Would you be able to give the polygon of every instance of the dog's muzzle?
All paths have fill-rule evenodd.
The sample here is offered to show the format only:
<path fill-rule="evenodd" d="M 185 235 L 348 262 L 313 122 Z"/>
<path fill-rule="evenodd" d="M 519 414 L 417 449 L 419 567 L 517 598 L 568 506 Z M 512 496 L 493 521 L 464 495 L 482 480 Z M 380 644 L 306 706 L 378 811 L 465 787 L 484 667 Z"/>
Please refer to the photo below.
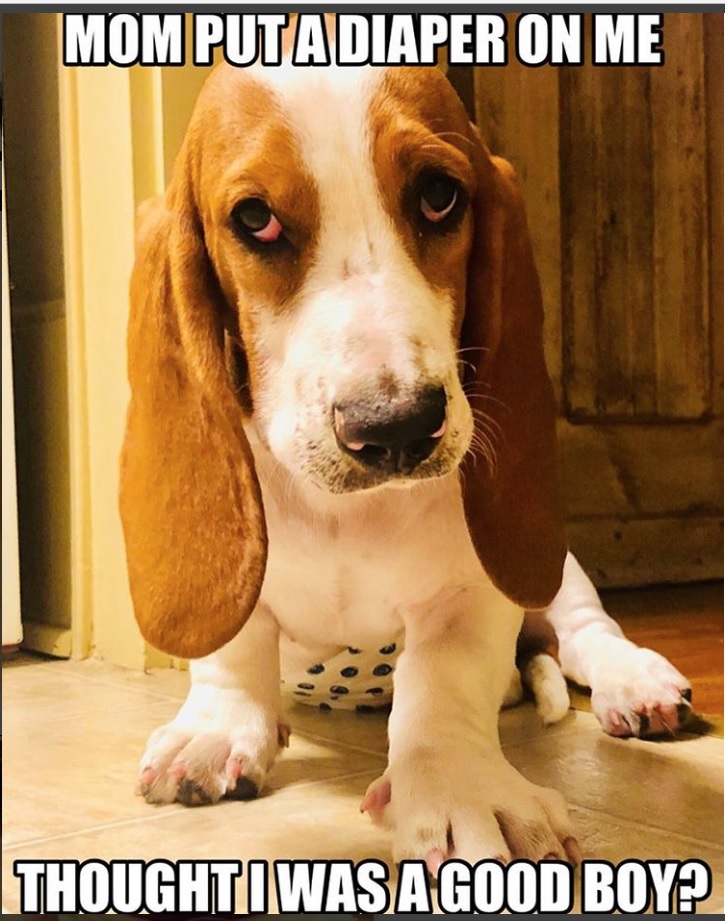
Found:
<path fill-rule="evenodd" d="M 333 425 L 338 444 L 343 451 L 364 466 L 379 473 L 394 475 L 408 475 L 432 454 L 446 432 L 447 395 L 443 387 L 428 387 L 403 400 L 390 400 L 383 396 L 339 403 L 333 407 Z"/>

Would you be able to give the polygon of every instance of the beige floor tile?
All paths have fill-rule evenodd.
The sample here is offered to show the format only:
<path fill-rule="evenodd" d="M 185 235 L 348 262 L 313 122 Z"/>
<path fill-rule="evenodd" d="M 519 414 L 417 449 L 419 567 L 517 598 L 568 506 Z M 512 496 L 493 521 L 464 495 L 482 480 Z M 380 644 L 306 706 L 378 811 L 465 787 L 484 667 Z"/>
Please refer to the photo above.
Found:
<path fill-rule="evenodd" d="M 154 809 L 133 794 L 136 770 L 149 733 L 175 715 L 179 702 L 155 700 L 129 707 L 127 693 L 118 688 L 118 695 L 128 706 L 112 711 L 95 711 L 91 706 L 89 715 L 14 725 L 5 732 L 3 839 L 5 845 L 43 837 L 70 833 L 95 825 L 133 818 L 143 818 Z M 283 786 L 361 770 L 384 769 L 384 758 L 296 736 L 274 770 L 272 786 Z"/>
<path fill-rule="evenodd" d="M 387 712 L 359 713 L 340 711 L 320 711 L 316 708 L 291 702 L 287 707 L 286 711 L 293 729 L 316 737 L 329 739 L 348 745 L 385 754 L 387 750 Z M 503 745 L 515 744 L 538 737 L 549 739 L 556 735 L 596 730 L 601 731 L 595 718 L 590 714 L 571 710 L 563 720 L 551 726 L 544 726 L 532 703 L 527 702 L 519 706 L 503 711 L 500 717 L 500 734 Z"/>
<path fill-rule="evenodd" d="M 55 665 L 36 664 L 28 667 L 3 670 L 3 698 L 2 705 L 3 729 L 9 734 L 16 725 L 21 728 L 40 722 L 52 722 L 105 712 L 156 704 L 163 698 L 142 688 L 127 688 L 81 679 L 68 669 L 62 669 L 59 663 Z"/>
<path fill-rule="evenodd" d="M 189 681 L 185 672 L 159 670 L 146 675 L 93 662 L 16 664 L 3 672 L 3 721 L 5 725 L 5 767 L 3 779 L 3 901 L 10 911 L 18 911 L 18 882 L 11 873 L 15 859 L 243 859 L 391 859 L 388 837 L 358 813 L 359 802 L 369 782 L 379 775 L 385 765 L 386 721 L 385 714 L 324 713 L 298 705 L 289 710 L 293 731 L 291 746 L 275 768 L 269 794 L 252 803 L 228 802 L 209 808 L 151 807 L 133 795 L 134 774 L 149 731 L 174 716 Z M 501 732 L 507 756 L 529 779 L 559 788 L 568 798 L 585 857 L 612 861 L 702 858 L 713 870 L 713 895 L 697 911 L 717 912 L 723 905 L 722 826 L 723 743 L 715 738 L 686 737 L 668 744 L 607 739 L 590 713 L 571 712 L 556 727 L 542 727 L 531 704 L 502 713 Z M 244 879 L 239 886 L 237 910 L 245 910 Z"/>
<path fill-rule="evenodd" d="M 189 669 L 163 668 L 155 668 L 144 671 L 130 669 L 93 659 L 88 659 L 83 661 L 73 662 L 55 663 L 55 668 L 62 668 L 65 673 L 69 673 L 80 679 L 106 685 L 110 685 L 176 699 L 182 699 L 187 695 L 189 684 Z"/>
<path fill-rule="evenodd" d="M 144 815 L 144 804 L 133 792 L 136 768 L 149 733 L 156 725 L 168 721 L 174 714 L 176 705 L 173 701 L 147 703 L 124 709 L 95 711 L 90 701 L 87 715 L 30 722 L 24 725 L 17 722 L 5 731 L 3 785 L 3 846 L 33 839 L 73 832 L 90 826 Z"/>
<path fill-rule="evenodd" d="M 615 818 L 597 811 L 574 807 L 572 813 L 584 857 L 588 860 L 609 861 L 616 866 L 626 860 L 655 861 L 671 860 L 682 861 L 697 859 L 703 861 L 710 867 L 712 874 L 712 891 L 708 899 L 697 903 L 697 913 L 711 913 L 723 903 L 723 855 L 722 846 L 716 846 L 695 837 L 677 835 L 635 822 Z"/>
<path fill-rule="evenodd" d="M 714 738 L 690 736 L 674 741 L 659 742 L 613 739 L 598 731 L 583 731 L 538 738 L 506 748 L 506 756 L 529 780 L 559 789 L 571 803 L 602 811 L 609 815 L 637 821 L 657 828 L 723 845 L 723 742 Z"/>
<path fill-rule="evenodd" d="M 557 723 L 548 726 L 544 725 L 532 702 L 526 701 L 515 707 L 503 710 L 499 719 L 499 731 L 501 742 L 504 747 L 538 738 L 548 740 L 556 736 L 590 731 L 596 727 L 599 732 L 595 719 L 589 714 L 573 710 L 569 710 L 565 717 Z"/>
<path fill-rule="evenodd" d="M 12 861 L 36 859 L 41 853 L 44 859 L 158 860 L 241 860 L 244 866 L 250 860 L 269 861 L 270 912 L 278 910 L 272 873 L 274 860 L 348 860 L 356 863 L 374 857 L 392 866 L 389 837 L 357 813 L 357 802 L 374 773 L 363 774 L 285 788 L 266 798 L 248 803 L 226 803 L 202 809 L 167 812 L 157 811 L 154 817 L 86 831 L 60 839 L 6 849 L 3 855 L 4 902 L 10 911 L 18 911 L 19 883 L 12 876 Z M 692 839 L 675 836 L 631 822 L 613 820 L 601 813 L 575 808 L 574 817 L 586 858 L 609 861 L 616 866 L 625 860 L 684 860 L 696 857 L 710 864 L 714 881 L 712 896 L 698 905 L 698 913 L 713 913 L 722 903 L 722 851 Z M 247 910 L 245 874 L 236 886 L 236 911 Z M 576 869 L 575 911 L 579 911 L 581 869 Z M 388 887 L 394 897 L 397 877 L 393 869 Z M 431 892 L 432 908 L 439 913 L 435 888 Z"/>
<path fill-rule="evenodd" d="M 321 711 L 317 708 L 286 701 L 285 713 L 294 733 L 301 732 L 314 738 L 331 740 L 355 748 L 378 753 L 384 756 L 387 754 L 387 727 L 388 713 L 381 711 L 370 713 L 357 713 L 353 711 Z"/>
<path fill-rule="evenodd" d="M 376 770 L 335 779 L 283 787 L 272 795 L 250 802 L 224 802 L 216 806 L 197 809 L 150 810 L 151 818 L 116 824 L 110 827 L 86 830 L 72 836 L 6 849 L 3 854 L 3 900 L 10 911 L 17 911 L 19 904 L 19 882 L 11 875 L 14 860 L 47 859 L 138 859 L 146 861 L 163 858 L 173 861 L 226 859 L 255 860 L 273 860 L 349 859 L 355 862 L 373 856 L 390 859 L 387 836 L 359 813 L 358 806 L 366 787 L 378 775 Z M 237 887 L 237 912 L 246 909 L 246 886 L 243 876 Z M 310 776 L 320 777 L 320 771 L 315 769 Z"/>

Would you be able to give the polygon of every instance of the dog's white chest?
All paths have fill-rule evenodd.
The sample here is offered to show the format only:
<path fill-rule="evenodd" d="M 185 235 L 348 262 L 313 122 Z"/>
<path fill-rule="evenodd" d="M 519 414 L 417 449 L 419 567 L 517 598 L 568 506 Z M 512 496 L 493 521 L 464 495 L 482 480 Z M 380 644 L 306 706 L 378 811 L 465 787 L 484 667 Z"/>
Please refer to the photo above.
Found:
<path fill-rule="evenodd" d="M 291 640 L 308 648 L 352 646 L 360 649 L 383 644 L 401 631 L 403 625 L 399 609 L 409 598 L 416 582 L 416 573 L 405 548 L 382 534 L 377 542 L 343 524 L 330 530 L 311 530 L 298 522 L 288 520 L 279 529 L 271 522 L 268 568 L 262 592 L 262 601 L 269 605 L 284 632 Z"/>
<path fill-rule="evenodd" d="M 398 653 L 402 642 L 406 612 L 425 605 L 450 584 L 482 578 L 482 570 L 472 548 L 463 517 L 456 480 L 427 482 L 409 490 L 390 490 L 349 496 L 301 495 L 287 484 L 286 490 L 268 487 L 264 494 L 268 527 L 269 555 L 261 599 L 280 624 L 283 673 L 301 676 L 311 667 L 334 659 L 336 671 L 358 669 L 347 677 L 358 679 L 363 659 L 342 662 L 347 655 L 364 656 L 368 672 L 391 661 L 379 651 L 396 643 Z M 316 683 L 300 677 L 299 683 Z M 349 655 L 348 648 L 362 651 Z"/>

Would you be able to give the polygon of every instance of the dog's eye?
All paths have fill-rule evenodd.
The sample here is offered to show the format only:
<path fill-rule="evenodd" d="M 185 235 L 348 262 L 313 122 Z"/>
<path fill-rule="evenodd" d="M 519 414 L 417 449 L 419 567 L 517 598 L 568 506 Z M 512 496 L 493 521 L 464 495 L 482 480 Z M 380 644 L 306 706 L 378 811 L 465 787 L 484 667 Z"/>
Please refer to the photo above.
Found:
<path fill-rule="evenodd" d="M 232 211 L 232 219 L 237 230 L 244 235 L 253 238 L 261 243 L 270 244 L 278 240 L 282 234 L 283 230 L 281 223 L 262 199 L 256 198 L 250 198 L 237 203 Z"/>
<path fill-rule="evenodd" d="M 442 174 L 438 174 L 426 179 L 421 187 L 420 196 L 420 208 L 423 215 L 428 221 L 435 223 L 443 221 L 453 210 L 458 200 L 459 190 L 458 183 L 452 178 Z"/>

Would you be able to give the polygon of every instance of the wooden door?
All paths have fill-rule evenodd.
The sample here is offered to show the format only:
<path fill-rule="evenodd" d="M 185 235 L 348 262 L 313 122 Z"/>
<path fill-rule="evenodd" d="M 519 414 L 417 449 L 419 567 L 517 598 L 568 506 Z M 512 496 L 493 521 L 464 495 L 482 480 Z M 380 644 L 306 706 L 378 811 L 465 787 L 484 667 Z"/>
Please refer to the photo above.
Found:
<path fill-rule="evenodd" d="M 470 75 L 475 116 L 491 149 L 513 161 L 523 186 L 546 305 L 547 358 L 559 397 L 561 468 L 571 546 L 600 587 L 688 581 L 722 577 L 722 387 L 723 119 L 722 14 L 667 14 L 663 31 L 666 62 L 662 67 L 525 67 L 514 62 L 505 68 L 477 68 Z"/>

